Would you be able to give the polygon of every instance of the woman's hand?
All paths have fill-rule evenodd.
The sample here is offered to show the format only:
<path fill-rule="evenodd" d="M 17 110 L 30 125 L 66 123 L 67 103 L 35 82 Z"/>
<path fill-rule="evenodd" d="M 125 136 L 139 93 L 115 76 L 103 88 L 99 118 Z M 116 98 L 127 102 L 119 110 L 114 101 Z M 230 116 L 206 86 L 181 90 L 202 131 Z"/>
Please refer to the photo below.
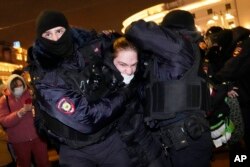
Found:
<path fill-rule="evenodd" d="M 234 98 L 239 96 L 237 92 L 238 88 L 237 87 L 233 87 L 233 89 L 227 92 L 228 97 Z"/>

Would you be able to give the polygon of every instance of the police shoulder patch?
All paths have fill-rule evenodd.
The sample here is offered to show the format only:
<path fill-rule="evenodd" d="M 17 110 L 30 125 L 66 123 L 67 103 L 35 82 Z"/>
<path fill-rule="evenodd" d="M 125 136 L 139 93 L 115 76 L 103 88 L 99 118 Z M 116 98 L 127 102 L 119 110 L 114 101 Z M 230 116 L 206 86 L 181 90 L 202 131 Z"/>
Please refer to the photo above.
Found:
<path fill-rule="evenodd" d="M 60 99 L 59 100 L 57 104 L 57 109 L 60 109 L 58 110 L 66 114 L 71 114 L 75 112 L 75 106 L 72 100 L 71 100 L 68 98 L 64 97 Z"/>

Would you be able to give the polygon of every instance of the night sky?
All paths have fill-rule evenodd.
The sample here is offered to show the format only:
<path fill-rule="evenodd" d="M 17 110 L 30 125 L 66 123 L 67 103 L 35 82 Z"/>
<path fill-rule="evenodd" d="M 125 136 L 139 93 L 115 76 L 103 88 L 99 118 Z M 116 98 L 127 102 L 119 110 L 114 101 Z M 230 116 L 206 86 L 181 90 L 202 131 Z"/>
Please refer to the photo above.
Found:
<path fill-rule="evenodd" d="M 61 11 L 65 14 L 69 21 L 71 25 L 87 29 L 94 29 L 98 31 L 112 29 L 120 32 L 122 25 L 122 21 L 135 13 L 140 11 L 144 9 L 167 1 L 157 0 L 0 0 L 0 41 L 6 41 L 11 43 L 14 41 L 20 41 L 23 48 L 27 48 L 33 43 L 35 36 L 35 22 L 36 18 L 40 12 L 45 9 L 53 9 Z"/>

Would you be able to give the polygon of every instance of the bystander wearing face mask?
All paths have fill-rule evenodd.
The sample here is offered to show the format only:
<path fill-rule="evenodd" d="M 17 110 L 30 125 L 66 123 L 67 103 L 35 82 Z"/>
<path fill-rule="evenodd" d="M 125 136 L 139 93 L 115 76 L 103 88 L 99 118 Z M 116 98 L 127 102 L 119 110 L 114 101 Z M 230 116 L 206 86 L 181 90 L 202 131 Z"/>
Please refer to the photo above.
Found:
<path fill-rule="evenodd" d="M 24 90 L 24 88 L 22 87 L 16 87 L 18 88 L 14 88 L 14 92 L 13 93 L 15 97 L 19 97 L 23 94 Z"/>
<path fill-rule="evenodd" d="M 6 85 L 7 85 L 7 89 L 9 92 L 10 93 L 17 98 L 21 97 L 27 88 L 26 83 L 25 85 L 25 80 L 21 76 L 16 74 L 12 74 L 8 79 Z M 19 83 L 17 84 L 17 82 L 19 79 Z M 16 83 L 14 83 L 12 82 L 16 82 Z M 16 87 L 17 86 L 19 87 Z"/>

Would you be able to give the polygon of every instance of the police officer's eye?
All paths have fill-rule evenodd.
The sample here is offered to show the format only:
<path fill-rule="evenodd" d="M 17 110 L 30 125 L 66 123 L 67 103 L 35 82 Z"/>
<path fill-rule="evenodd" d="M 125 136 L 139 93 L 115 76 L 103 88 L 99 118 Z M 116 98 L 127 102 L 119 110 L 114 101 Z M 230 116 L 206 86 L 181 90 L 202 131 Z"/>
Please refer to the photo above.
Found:
<path fill-rule="evenodd" d="M 65 32 L 65 29 L 61 29 L 57 30 L 57 33 L 62 34 Z"/>
<path fill-rule="evenodd" d="M 52 35 L 49 33 L 45 33 L 41 35 L 43 36 L 41 37 L 48 38 Z"/>

